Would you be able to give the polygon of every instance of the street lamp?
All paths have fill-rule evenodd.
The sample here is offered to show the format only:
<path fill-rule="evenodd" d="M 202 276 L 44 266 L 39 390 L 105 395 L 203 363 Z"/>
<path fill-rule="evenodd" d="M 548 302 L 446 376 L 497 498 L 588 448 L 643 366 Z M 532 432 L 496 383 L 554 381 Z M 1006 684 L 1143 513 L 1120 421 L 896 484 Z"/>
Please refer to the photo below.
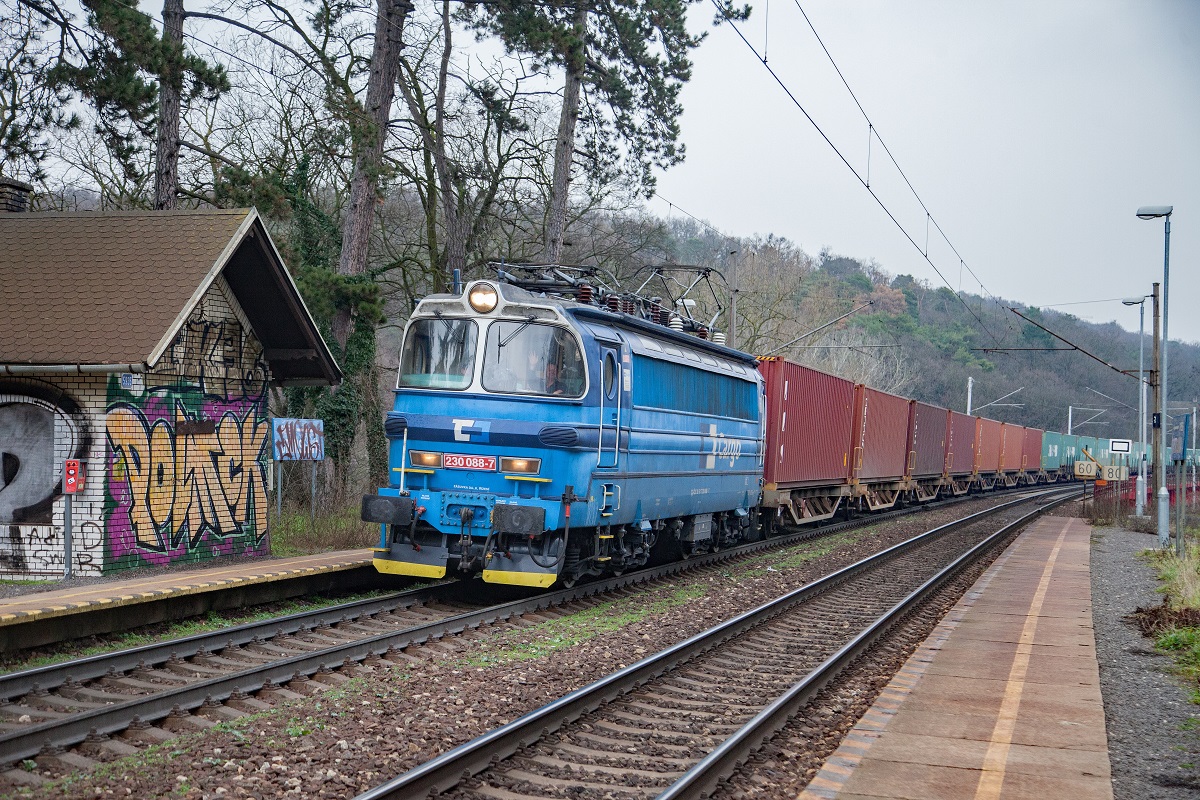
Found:
<path fill-rule="evenodd" d="M 1144 370 L 1144 310 L 1145 300 L 1151 295 L 1147 295 L 1139 298 L 1129 298 L 1122 301 L 1125 306 L 1139 305 L 1139 311 L 1139 424 L 1142 453 L 1138 468 L 1138 475 L 1136 481 L 1136 505 L 1135 514 L 1140 517 L 1144 515 L 1144 508 L 1146 484 L 1146 384 Z"/>
<path fill-rule="evenodd" d="M 1173 206 L 1145 206 L 1138 209 L 1137 214 L 1139 219 L 1147 220 L 1165 218 L 1164 264 L 1161 362 L 1158 376 L 1161 398 L 1161 412 L 1159 432 L 1161 444 L 1157 451 L 1155 467 L 1159 486 L 1158 491 L 1158 513 L 1157 530 L 1161 547 L 1166 548 L 1169 544 L 1169 515 L 1170 503 L 1166 480 L 1165 458 L 1168 386 L 1167 374 L 1169 273 L 1170 216 L 1173 212 Z M 1177 554 L 1183 556 L 1183 544 L 1181 539 L 1176 546 Z"/>

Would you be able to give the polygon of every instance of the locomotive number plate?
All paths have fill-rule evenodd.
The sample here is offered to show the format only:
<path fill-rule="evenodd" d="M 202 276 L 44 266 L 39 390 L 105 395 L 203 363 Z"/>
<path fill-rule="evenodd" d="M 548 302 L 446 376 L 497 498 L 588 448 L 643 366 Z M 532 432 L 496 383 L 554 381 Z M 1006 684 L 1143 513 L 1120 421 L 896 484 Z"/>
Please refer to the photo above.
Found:
<path fill-rule="evenodd" d="M 443 459 L 444 468 L 455 469 L 496 471 L 497 463 L 496 456 L 481 456 L 445 453 Z"/>

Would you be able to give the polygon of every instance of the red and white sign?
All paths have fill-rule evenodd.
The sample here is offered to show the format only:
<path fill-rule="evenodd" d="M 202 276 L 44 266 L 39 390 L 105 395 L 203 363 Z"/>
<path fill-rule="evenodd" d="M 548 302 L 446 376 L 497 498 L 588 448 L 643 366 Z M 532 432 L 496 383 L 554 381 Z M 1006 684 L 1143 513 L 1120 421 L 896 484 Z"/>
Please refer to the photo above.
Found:
<path fill-rule="evenodd" d="M 443 459 L 443 467 L 450 469 L 495 471 L 497 467 L 496 457 L 445 453 Z"/>
<path fill-rule="evenodd" d="M 83 489 L 83 477 L 81 472 L 80 461 L 77 459 L 67 459 L 64 463 L 64 472 L 63 491 L 67 494 L 74 494 Z"/>

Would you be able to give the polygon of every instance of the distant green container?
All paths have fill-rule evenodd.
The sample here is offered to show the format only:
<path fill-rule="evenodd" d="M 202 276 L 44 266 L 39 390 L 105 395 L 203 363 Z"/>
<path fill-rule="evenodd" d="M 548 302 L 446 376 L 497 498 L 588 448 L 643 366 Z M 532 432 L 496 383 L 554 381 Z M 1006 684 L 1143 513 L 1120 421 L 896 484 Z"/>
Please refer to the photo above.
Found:
<path fill-rule="evenodd" d="M 1060 434 L 1062 438 L 1062 448 L 1064 456 L 1064 464 L 1070 466 L 1081 457 L 1079 442 L 1080 437 L 1076 435 Z"/>
<path fill-rule="evenodd" d="M 1048 431 L 1042 434 L 1042 469 L 1047 472 L 1056 472 L 1066 463 L 1066 455 L 1063 445 L 1064 434 Z"/>

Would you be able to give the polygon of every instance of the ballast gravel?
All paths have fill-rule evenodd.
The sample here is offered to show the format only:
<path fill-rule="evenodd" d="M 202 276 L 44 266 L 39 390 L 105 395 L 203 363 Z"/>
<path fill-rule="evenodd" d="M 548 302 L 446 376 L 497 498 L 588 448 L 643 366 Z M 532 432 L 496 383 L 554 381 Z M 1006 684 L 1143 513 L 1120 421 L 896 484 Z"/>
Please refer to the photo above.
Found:
<path fill-rule="evenodd" d="M 363 673 L 357 681 L 319 694 L 311 681 L 287 687 L 312 696 L 278 704 L 273 710 L 215 729 L 188 733 L 147 752 L 80 772 L 52 758 L 39 759 L 30 776 L 61 779 L 40 787 L 0 785 L 0 796 L 31 796 L 39 798 L 154 797 L 198 798 L 343 798 L 352 796 L 643 657 L 880 550 L 963 515 L 1010 499 L 991 497 L 880 523 L 793 549 L 774 551 L 746 562 L 686 573 L 649 591 L 627 589 L 612 600 L 611 625 L 602 634 L 568 645 L 548 646 L 548 640 L 571 636 L 576 626 L 570 607 L 528 616 L 518 624 L 472 633 L 409 649 L 394 668 L 382 665 Z M 647 609 L 641 618 L 623 618 L 637 606 Z M 539 618 L 560 622 L 541 626 Z"/>
<path fill-rule="evenodd" d="M 1144 637 L 1126 617 L 1138 608 L 1159 605 L 1162 599 L 1155 591 L 1156 577 L 1153 568 L 1137 557 L 1142 551 L 1157 547 L 1157 536 L 1111 528 L 1095 528 L 1092 533 L 1091 570 L 1093 616 L 1115 800 L 1194 800 L 1200 796 L 1200 707 L 1191 703 L 1179 679 L 1170 674 L 1171 660 L 1155 651 L 1152 640 Z"/>
<path fill-rule="evenodd" d="M 412 649 L 394 668 L 380 664 L 339 688 L 276 705 L 275 709 L 226 727 L 187 734 L 151 752 L 102 765 L 39 788 L 0 785 L 0 795 L 70 798 L 171 796 L 193 798 L 349 797 L 643 656 L 683 639 L 715 623 L 967 510 L 962 506 L 877 526 L 859 535 L 841 538 L 836 546 L 817 545 L 811 561 L 703 571 L 647 593 L 629 592 L 656 609 L 641 619 L 621 620 L 604 634 L 555 649 L 544 647 L 547 636 L 570 636 L 569 615 L 547 630 L 534 617 L 510 627 L 500 643 L 495 629 Z M 1194 763 L 1200 763 L 1200 732 L 1189 729 L 1200 714 L 1168 670 L 1169 663 L 1123 619 L 1137 607 L 1156 604 L 1154 573 L 1135 558 L 1155 537 L 1098 529 L 1093 556 L 1094 615 L 1117 798 L 1197 798 Z M 43 777 L 67 776 L 68 771 L 49 762 L 35 769 Z M 520 655 L 519 660 L 496 659 L 497 648 Z M 887 682 L 882 670 L 867 680 L 877 688 Z M 302 694 L 316 691 L 314 683 L 291 686 Z M 616 600 L 614 615 L 628 606 Z M 571 612 L 564 608 L 546 618 Z"/>

